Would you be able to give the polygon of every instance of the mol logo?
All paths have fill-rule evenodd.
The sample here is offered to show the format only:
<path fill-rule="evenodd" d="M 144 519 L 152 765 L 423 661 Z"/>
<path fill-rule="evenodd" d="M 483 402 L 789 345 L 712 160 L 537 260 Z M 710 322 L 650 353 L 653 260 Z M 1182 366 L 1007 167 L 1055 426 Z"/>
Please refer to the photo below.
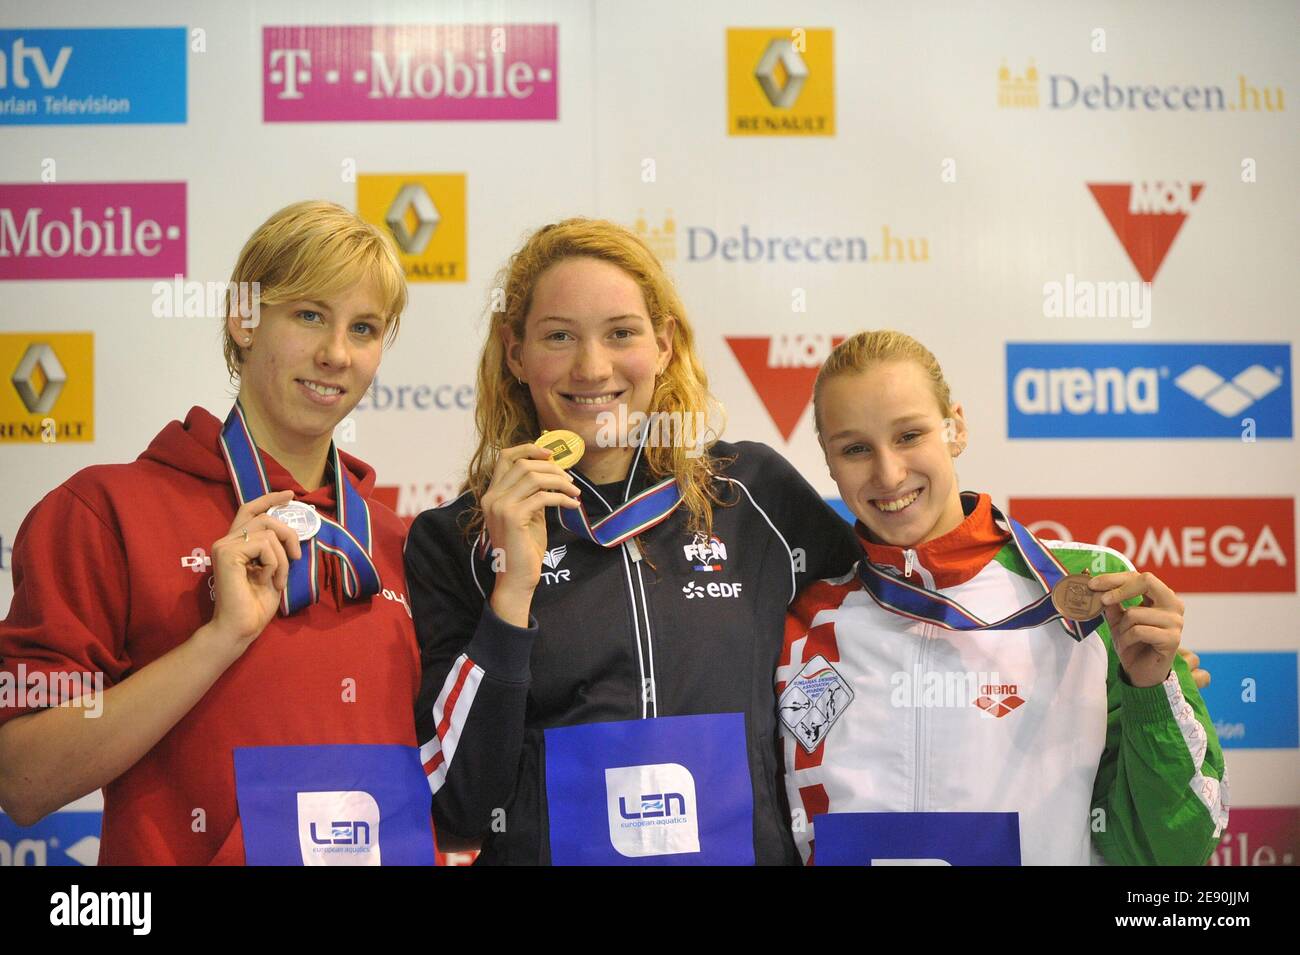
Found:
<path fill-rule="evenodd" d="M 1295 558 L 1295 502 L 1293 498 L 1012 498 L 1011 512 L 1035 534 L 1046 539 L 1092 542 L 1120 552 L 1139 569 L 1153 571 L 1175 591 L 1193 593 L 1294 593 L 1296 589 Z"/>
<path fill-rule="evenodd" d="M 357 208 L 360 215 L 392 236 L 408 280 L 416 282 L 467 282 L 466 177 L 463 173 L 450 174 L 376 175 L 365 174 L 357 176 Z"/>
<path fill-rule="evenodd" d="M 365 791 L 336 791 L 332 792 L 298 792 L 297 798 L 299 840 L 303 864 L 310 866 L 333 865 L 364 866 L 381 864 L 379 839 L 380 809 L 374 797 Z"/>
<path fill-rule="evenodd" d="M 1054 344 L 1008 343 L 1006 347 L 1008 420 L 1010 438 L 1232 438 L 1238 440 L 1292 437 L 1290 344 L 1161 343 L 1140 345 L 1123 343 Z"/>
<path fill-rule="evenodd" d="M 620 855 L 632 858 L 700 851 L 698 814 L 695 781 L 690 771 L 679 763 L 663 763 L 605 769 L 606 795 L 610 841 Z"/>
<path fill-rule="evenodd" d="M 792 334 L 760 337 L 727 337 L 726 341 L 783 438 L 787 442 L 811 401 L 813 385 L 819 368 L 833 349 L 845 339 L 842 335 L 814 334 Z"/>
<path fill-rule="evenodd" d="M 446 505 L 459 496 L 458 485 L 451 480 L 432 482 L 414 482 L 398 485 L 376 486 L 373 493 L 374 499 L 386 506 L 404 520 L 408 526 L 425 510 Z"/>
<path fill-rule="evenodd" d="M 1204 188 L 1204 183 L 1165 182 L 1155 181 L 1126 184 L 1089 183 L 1088 187 L 1144 282 L 1152 282 L 1176 237 Z"/>
<path fill-rule="evenodd" d="M 794 28 L 790 29 L 728 29 L 726 36 L 728 75 L 728 134 L 739 136 L 789 135 L 833 136 L 835 131 L 833 30 Z"/>

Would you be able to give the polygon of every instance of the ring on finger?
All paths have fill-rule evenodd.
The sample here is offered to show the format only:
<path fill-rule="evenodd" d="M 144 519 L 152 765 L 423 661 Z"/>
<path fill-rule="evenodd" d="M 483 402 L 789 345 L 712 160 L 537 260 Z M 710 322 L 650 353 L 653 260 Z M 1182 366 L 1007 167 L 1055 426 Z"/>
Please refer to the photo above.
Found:
<path fill-rule="evenodd" d="M 249 532 L 247 526 L 242 530 L 242 538 L 244 543 L 247 543 L 249 540 Z"/>

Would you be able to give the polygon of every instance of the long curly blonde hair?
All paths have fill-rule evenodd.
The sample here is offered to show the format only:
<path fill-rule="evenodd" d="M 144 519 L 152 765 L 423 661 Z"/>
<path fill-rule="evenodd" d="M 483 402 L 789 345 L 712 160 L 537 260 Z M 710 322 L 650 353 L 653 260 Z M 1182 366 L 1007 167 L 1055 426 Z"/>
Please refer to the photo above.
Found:
<path fill-rule="evenodd" d="M 528 385 L 520 383 L 508 369 L 504 330 L 508 328 L 518 341 L 524 338 L 526 320 L 539 279 L 550 268 L 564 259 L 587 257 L 615 264 L 640 287 L 655 334 L 661 333 L 668 319 L 673 318 L 671 358 L 656 383 L 648 412 L 688 415 L 703 411 L 709 421 L 722 420 L 723 408 L 709 391 L 705 372 L 695 352 L 694 336 L 683 305 L 660 262 L 640 238 L 620 225 L 604 220 L 571 218 L 534 231 L 498 274 L 489 311 L 489 325 L 479 361 L 475 418 L 479 437 L 462 490 L 472 491 L 475 499 L 467 525 L 467 536 L 475 537 L 484 524 L 478 504 L 490 483 L 499 453 L 506 448 L 536 439 L 541 430 Z M 701 445 L 693 448 L 685 441 L 674 441 L 668 446 L 646 446 L 643 453 L 655 479 L 674 475 L 689 513 L 688 529 L 706 533 L 712 532 L 712 505 L 724 503 L 713 489 L 711 456 L 706 453 L 721 433 L 721 424 Z"/>

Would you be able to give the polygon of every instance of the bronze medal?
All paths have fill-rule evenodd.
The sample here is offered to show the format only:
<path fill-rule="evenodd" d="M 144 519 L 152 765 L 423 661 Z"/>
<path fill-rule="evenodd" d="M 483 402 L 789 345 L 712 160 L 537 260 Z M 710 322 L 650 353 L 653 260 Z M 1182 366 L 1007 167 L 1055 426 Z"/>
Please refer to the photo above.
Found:
<path fill-rule="evenodd" d="M 1088 584 L 1091 577 L 1087 574 L 1071 574 L 1058 581 L 1051 591 L 1052 604 L 1064 618 L 1074 621 L 1088 621 L 1103 613 L 1102 593 L 1091 590 Z"/>

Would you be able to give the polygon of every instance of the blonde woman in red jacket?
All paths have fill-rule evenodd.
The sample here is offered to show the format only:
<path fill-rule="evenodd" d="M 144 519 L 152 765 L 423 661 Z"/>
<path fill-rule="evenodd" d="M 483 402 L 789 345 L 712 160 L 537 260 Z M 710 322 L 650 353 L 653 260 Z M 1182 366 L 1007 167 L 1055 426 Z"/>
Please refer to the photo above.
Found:
<path fill-rule="evenodd" d="M 165 427 L 136 462 L 86 468 L 50 492 L 23 522 L 14 549 L 14 600 L 0 630 L 0 678 L 18 692 L 0 696 L 0 804 L 19 825 L 29 825 L 81 795 L 105 789 L 101 864 L 321 864 L 432 863 L 429 794 L 417 757 L 412 709 L 420 678 L 419 656 L 405 592 L 400 519 L 370 498 L 375 471 L 333 445 L 333 430 L 365 394 L 406 303 L 405 276 L 386 236 L 336 204 L 306 201 L 279 211 L 254 233 L 239 256 L 231 287 L 247 290 L 257 283 L 260 313 L 235 309 L 226 317 L 225 354 L 239 397 L 223 421 L 198 406 Z"/>

